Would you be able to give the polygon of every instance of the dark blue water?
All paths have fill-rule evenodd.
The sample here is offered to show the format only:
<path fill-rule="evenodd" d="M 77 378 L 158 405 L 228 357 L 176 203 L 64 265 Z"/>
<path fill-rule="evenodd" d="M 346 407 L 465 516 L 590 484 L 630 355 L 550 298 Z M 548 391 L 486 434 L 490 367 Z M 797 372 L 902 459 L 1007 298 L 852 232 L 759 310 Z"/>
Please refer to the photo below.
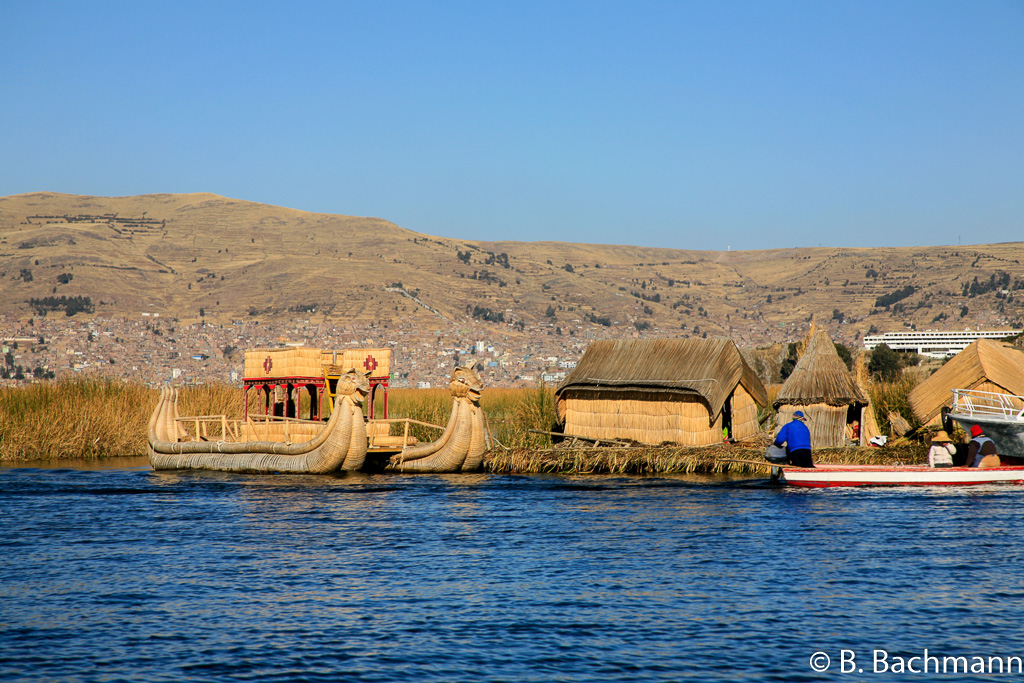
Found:
<path fill-rule="evenodd" d="M 1024 656 L 1023 489 L 800 490 L 772 487 L 757 479 L 494 476 L 257 477 L 212 473 L 160 473 L 138 470 L 0 469 L 0 679 L 30 681 L 787 681 L 814 680 L 1021 680 L 1021 675 L 875 674 L 874 649 L 905 659 L 927 650 L 937 656 Z M 851 650 L 861 675 L 840 673 L 842 649 Z M 831 656 L 830 670 L 815 674 L 809 660 L 819 650 Z"/>

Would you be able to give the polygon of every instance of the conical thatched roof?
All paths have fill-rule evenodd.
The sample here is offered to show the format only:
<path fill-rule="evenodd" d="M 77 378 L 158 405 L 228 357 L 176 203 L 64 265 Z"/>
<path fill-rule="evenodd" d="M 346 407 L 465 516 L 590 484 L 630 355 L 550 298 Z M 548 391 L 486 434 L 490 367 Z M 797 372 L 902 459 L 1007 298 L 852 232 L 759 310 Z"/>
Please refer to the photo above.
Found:
<path fill-rule="evenodd" d="M 767 392 L 732 340 L 725 338 L 703 339 L 683 339 L 629 340 L 602 340 L 590 344 L 575 370 L 557 387 L 556 396 L 569 389 L 594 390 L 613 388 L 626 388 L 635 391 L 696 393 L 707 402 L 712 416 L 716 416 L 737 385 L 742 385 L 759 405 L 768 405 Z"/>
<path fill-rule="evenodd" d="M 812 336 L 805 351 L 781 389 L 774 403 L 776 409 L 781 405 L 802 405 L 825 404 L 835 406 L 855 404 L 868 404 L 868 399 L 836 351 L 835 345 L 824 330 L 818 330 Z"/>
<path fill-rule="evenodd" d="M 943 406 L 952 405 L 952 389 L 972 389 L 983 383 L 988 383 L 1002 388 L 1005 392 L 1016 395 L 1024 395 L 1024 353 L 999 342 L 983 338 L 977 340 L 954 357 L 909 393 L 908 400 L 915 415 L 922 423 L 927 423 L 939 414 Z"/>

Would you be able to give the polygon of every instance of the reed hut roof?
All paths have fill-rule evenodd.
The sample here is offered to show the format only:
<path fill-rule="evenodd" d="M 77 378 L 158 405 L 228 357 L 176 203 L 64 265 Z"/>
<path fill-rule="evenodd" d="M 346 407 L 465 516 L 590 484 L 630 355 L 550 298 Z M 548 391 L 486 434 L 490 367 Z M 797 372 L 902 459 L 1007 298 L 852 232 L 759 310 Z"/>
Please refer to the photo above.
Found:
<path fill-rule="evenodd" d="M 928 422 L 940 412 L 943 406 L 952 405 L 952 389 L 971 389 L 985 381 L 999 386 L 1011 394 L 1024 395 L 1024 353 L 994 340 L 979 339 L 954 357 L 909 393 L 908 401 L 916 417 L 923 423 Z"/>
<path fill-rule="evenodd" d="M 594 390 L 617 388 L 656 393 L 675 392 L 699 395 L 708 404 L 712 416 L 718 416 L 727 398 L 741 384 L 759 405 L 768 405 L 766 390 L 731 339 L 725 338 L 699 339 L 682 339 L 626 340 L 605 340 L 593 342 L 587 349 L 577 366 L 556 389 L 556 396 L 569 389 Z"/>
<path fill-rule="evenodd" d="M 824 330 L 818 330 L 811 337 L 803 354 L 777 395 L 774 406 L 777 410 L 780 405 L 805 405 L 824 404 L 835 406 L 858 404 L 867 405 L 869 400 L 857 383 L 853 375 L 839 356 L 831 339 Z"/>

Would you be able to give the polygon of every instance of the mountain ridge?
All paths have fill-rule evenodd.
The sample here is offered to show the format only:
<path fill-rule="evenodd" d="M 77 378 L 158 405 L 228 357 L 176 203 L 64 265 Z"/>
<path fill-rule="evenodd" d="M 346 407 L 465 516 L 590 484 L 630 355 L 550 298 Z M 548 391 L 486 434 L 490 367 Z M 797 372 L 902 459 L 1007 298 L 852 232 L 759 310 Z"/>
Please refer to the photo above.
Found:
<path fill-rule="evenodd" d="M 812 316 L 838 340 L 853 342 L 869 330 L 1020 326 L 1024 285 L 1024 243 L 923 247 L 815 247 L 723 252 L 549 241 L 467 240 L 426 235 L 379 218 L 310 212 L 202 193 L 99 197 L 39 191 L 0 198 L 1 314 L 18 319 L 41 314 L 40 299 L 88 298 L 95 309 L 86 315 L 131 316 L 154 310 L 185 321 L 285 320 L 299 315 L 316 319 L 370 323 L 400 319 L 413 326 L 474 319 L 499 325 L 549 323 L 560 328 L 621 327 L 623 334 L 729 335 L 748 347 L 792 339 L 808 326 Z M 59 306 L 48 315 L 64 315 Z"/>

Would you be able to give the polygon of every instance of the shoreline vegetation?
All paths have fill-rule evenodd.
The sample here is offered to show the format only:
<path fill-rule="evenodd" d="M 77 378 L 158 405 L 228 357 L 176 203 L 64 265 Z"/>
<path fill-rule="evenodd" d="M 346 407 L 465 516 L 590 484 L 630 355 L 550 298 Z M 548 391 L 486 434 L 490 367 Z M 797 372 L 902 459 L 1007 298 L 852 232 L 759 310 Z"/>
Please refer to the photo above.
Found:
<path fill-rule="evenodd" d="M 767 466 L 722 461 L 728 459 L 759 461 L 770 438 L 767 431 L 743 443 L 699 447 L 657 446 L 570 448 L 552 443 L 550 432 L 555 422 L 554 388 L 543 386 L 531 389 L 487 388 L 481 400 L 496 445 L 484 460 L 484 471 L 501 474 L 539 473 L 564 474 L 768 474 Z M 13 464 L 22 461 L 58 460 L 87 460 L 146 455 L 146 427 L 160 390 L 137 384 L 103 378 L 62 380 L 0 390 L 0 463 Z M 451 407 L 450 392 L 446 389 L 390 389 L 388 410 L 392 418 L 409 418 L 441 426 L 447 423 Z M 925 445 L 900 440 L 900 444 L 879 448 L 856 447 L 814 450 L 816 463 L 884 464 L 925 462 Z M 243 405 L 239 387 L 217 384 L 182 388 L 180 402 L 183 415 L 226 415 L 229 419 L 241 417 Z M 913 383 L 898 382 L 876 387 L 894 407 L 902 402 Z M 413 434 L 422 440 L 433 440 L 438 432 L 425 428 Z"/>

